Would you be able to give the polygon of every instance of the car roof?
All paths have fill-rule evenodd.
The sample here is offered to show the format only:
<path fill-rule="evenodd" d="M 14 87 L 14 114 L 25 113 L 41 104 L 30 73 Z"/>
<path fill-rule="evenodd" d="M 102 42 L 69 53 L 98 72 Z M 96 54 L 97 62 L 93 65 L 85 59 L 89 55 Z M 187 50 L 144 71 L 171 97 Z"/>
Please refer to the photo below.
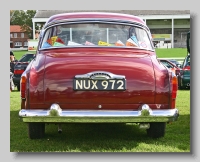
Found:
<path fill-rule="evenodd" d="M 169 59 L 170 62 L 174 62 L 178 63 L 178 61 L 174 59 Z"/>
<path fill-rule="evenodd" d="M 23 55 L 22 56 L 18 61 L 18 62 L 22 62 L 22 59 L 24 63 L 24 59 L 28 57 L 29 58 L 33 58 L 35 54 L 31 53 L 27 53 Z"/>
<path fill-rule="evenodd" d="M 173 64 L 174 63 L 170 61 L 174 61 L 179 62 L 177 60 L 171 59 L 173 60 L 169 59 L 158 59 L 161 61 L 165 61 L 169 62 Z"/>
<path fill-rule="evenodd" d="M 23 55 L 34 55 L 36 54 L 30 53 L 26 53 Z"/>
<path fill-rule="evenodd" d="M 159 59 L 157 60 L 164 61 L 168 62 L 176 67 L 177 67 L 176 64 L 175 64 L 169 60 L 167 59 Z"/>
<path fill-rule="evenodd" d="M 117 13 L 99 12 L 75 12 L 71 13 L 67 13 L 57 14 L 50 17 L 44 26 L 44 29 L 46 25 L 55 21 L 65 20 L 65 19 L 69 21 L 71 18 L 71 20 L 76 19 L 91 19 L 93 20 L 98 19 L 96 20 L 103 19 L 108 19 L 122 21 L 135 22 L 140 24 L 146 27 L 147 27 L 145 22 L 140 17 L 127 14 Z"/>
<path fill-rule="evenodd" d="M 168 59 L 164 59 L 160 58 L 157 60 L 166 61 L 170 61 Z"/>

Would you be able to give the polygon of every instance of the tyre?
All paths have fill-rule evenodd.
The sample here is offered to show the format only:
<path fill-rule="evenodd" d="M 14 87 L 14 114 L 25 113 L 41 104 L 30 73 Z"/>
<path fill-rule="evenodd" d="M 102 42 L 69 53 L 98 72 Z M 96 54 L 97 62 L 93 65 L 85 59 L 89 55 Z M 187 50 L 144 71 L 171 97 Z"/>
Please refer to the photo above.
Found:
<path fill-rule="evenodd" d="M 183 90 L 184 88 L 184 87 L 180 85 L 178 86 L 179 90 Z"/>
<path fill-rule="evenodd" d="M 184 88 L 184 86 L 181 86 L 181 80 L 179 80 L 178 83 L 178 88 L 179 90 L 183 90 Z"/>
<path fill-rule="evenodd" d="M 151 137 L 152 138 L 157 138 L 164 137 L 165 133 L 166 123 L 164 122 L 159 122 L 157 123 L 150 123 L 150 127 L 151 128 L 147 129 L 147 136 Z"/>
<path fill-rule="evenodd" d="M 17 87 L 17 90 L 20 91 L 20 85 L 18 83 Z"/>
<path fill-rule="evenodd" d="M 39 139 L 44 137 L 45 131 L 45 123 L 28 123 L 28 134 L 30 139 Z"/>

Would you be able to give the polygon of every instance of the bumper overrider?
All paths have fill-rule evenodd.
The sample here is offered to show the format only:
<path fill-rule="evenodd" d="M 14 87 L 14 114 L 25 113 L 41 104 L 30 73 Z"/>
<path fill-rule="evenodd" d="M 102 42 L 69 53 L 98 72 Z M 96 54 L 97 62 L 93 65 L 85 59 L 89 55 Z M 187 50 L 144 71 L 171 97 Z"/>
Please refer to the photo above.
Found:
<path fill-rule="evenodd" d="M 159 122 L 172 122 L 177 120 L 179 115 L 179 111 L 176 109 L 153 110 L 150 109 L 148 105 L 144 105 L 137 111 L 132 111 L 100 110 L 62 110 L 59 106 L 58 104 L 54 104 L 49 108 L 51 109 L 47 110 L 23 109 L 19 111 L 19 116 L 22 120 L 24 122 L 32 122 L 53 123 L 138 123 Z"/>

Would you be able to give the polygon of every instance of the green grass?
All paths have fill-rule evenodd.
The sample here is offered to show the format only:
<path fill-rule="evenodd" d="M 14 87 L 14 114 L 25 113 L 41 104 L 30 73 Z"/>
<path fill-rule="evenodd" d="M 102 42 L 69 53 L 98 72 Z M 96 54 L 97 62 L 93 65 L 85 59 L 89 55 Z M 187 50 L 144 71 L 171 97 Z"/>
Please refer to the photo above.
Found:
<path fill-rule="evenodd" d="M 32 140 L 28 138 L 28 132 L 26 124 L 19 120 L 18 115 L 20 108 L 20 93 L 17 91 L 10 92 L 10 152 L 190 152 L 190 90 L 178 90 L 177 101 L 176 107 L 180 110 L 180 115 L 178 121 L 174 122 L 170 124 L 167 124 L 165 137 L 158 139 L 151 139 L 146 136 L 146 131 L 142 129 L 139 129 L 137 125 L 111 124 L 66 124 L 62 126 L 63 131 L 60 135 L 57 131 L 57 125 L 51 124 L 46 126 L 46 133 L 43 139 L 36 140 Z"/>
<path fill-rule="evenodd" d="M 165 49 L 161 49 L 157 48 L 156 51 L 156 55 L 157 53 L 158 58 L 166 58 L 177 57 L 181 57 L 185 58 L 187 54 L 187 49 L 185 48 L 179 48 Z"/>
<path fill-rule="evenodd" d="M 174 48 L 172 49 L 156 49 L 156 53 L 159 59 L 160 58 L 165 58 L 170 57 L 168 58 L 175 57 L 186 57 L 187 53 L 187 52 L 186 48 Z M 28 53 L 28 51 L 13 51 L 14 54 L 17 60 L 18 60 L 26 53 Z M 35 53 L 34 51 L 30 53 Z"/>
<path fill-rule="evenodd" d="M 23 50 L 24 51 L 13 51 L 14 54 L 16 59 L 19 60 L 24 54 L 29 53 L 34 53 L 35 54 L 37 52 L 33 51 L 29 51 L 31 52 L 27 51 Z"/>

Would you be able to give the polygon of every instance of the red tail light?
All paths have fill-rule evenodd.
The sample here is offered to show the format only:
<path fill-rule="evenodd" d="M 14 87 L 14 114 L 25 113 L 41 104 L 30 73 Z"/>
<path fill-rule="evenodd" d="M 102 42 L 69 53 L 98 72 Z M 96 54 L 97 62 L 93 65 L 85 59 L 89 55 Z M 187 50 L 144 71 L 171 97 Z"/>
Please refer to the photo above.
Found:
<path fill-rule="evenodd" d="M 178 69 L 175 70 L 177 76 L 178 75 L 180 74 L 180 70 Z"/>
<path fill-rule="evenodd" d="M 25 71 L 22 69 L 16 69 L 18 70 L 14 70 L 14 74 L 21 74 Z"/>
<path fill-rule="evenodd" d="M 176 75 L 172 72 L 171 75 L 171 108 L 175 108 L 176 99 L 177 95 L 178 85 L 178 80 Z"/>
<path fill-rule="evenodd" d="M 190 66 L 186 66 L 182 69 L 185 70 L 190 70 Z"/>
<path fill-rule="evenodd" d="M 21 77 L 20 86 L 21 98 L 24 99 L 26 98 L 26 80 L 27 82 L 26 77 L 25 75 Z"/>

